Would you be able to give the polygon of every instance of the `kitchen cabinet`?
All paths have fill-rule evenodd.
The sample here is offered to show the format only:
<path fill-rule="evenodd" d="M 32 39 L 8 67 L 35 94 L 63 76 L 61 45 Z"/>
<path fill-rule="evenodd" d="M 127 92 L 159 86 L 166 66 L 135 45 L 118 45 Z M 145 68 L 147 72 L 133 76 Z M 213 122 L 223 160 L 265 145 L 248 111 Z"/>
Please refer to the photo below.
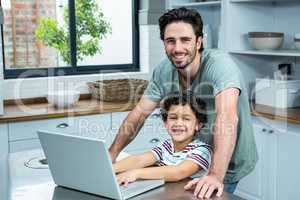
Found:
<path fill-rule="evenodd" d="M 254 118 L 254 130 L 259 156 L 259 160 L 254 171 L 240 181 L 235 194 L 244 198 L 251 200 L 264 200 L 299 199 L 300 195 L 298 192 L 298 185 L 300 181 L 300 176 L 298 172 L 300 168 L 300 161 L 298 158 L 298 152 L 300 152 L 300 126 L 292 125 L 282 122 L 272 120 L 268 120 L 264 118 Z"/>
<path fill-rule="evenodd" d="M 125 147 L 124 151 L 132 154 L 144 152 L 149 150 L 153 147 L 157 145 L 161 142 L 166 139 L 170 139 L 170 138 L 165 128 L 161 118 L 159 114 L 156 112 L 152 113 L 145 122 L 144 125 L 134 140 L 129 144 Z M 128 114 L 128 112 L 115 112 L 117 113 L 112 113 L 112 136 L 114 139 L 122 122 Z M 128 126 L 127 128 L 133 128 L 129 126 Z"/>
<path fill-rule="evenodd" d="M 258 1 L 250 0 L 245 1 L 237 0 L 224 0 L 224 9 L 225 9 L 231 12 L 226 12 L 224 21 L 226 29 L 225 33 L 226 37 L 226 47 L 225 49 L 234 54 L 266 55 L 267 56 L 287 56 L 289 57 L 300 56 L 300 51 L 294 49 L 293 40 L 294 34 L 300 32 L 300 29 L 298 20 L 300 16 L 300 2 L 295 0 L 285 1 L 281 1 L 275 0 L 271 1 L 263 0 Z M 253 31 L 282 32 L 284 33 L 284 42 L 282 48 L 275 50 L 268 50 L 262 51 L 258 50 L 254 50 L 250 47 L 249 42 L 246 34 Z"/>
<path fill-rule="evenodd" d="M 7 199 L 8 193 L 8 165 L 7 161 L 8 155 L 8 128 L 7 124 L 0 124 L 0 182 L 1 180 L 0 189 L 0 199 Z"/>
<path fill-rule="evenodd" d="M 31 149 L 36 148 L 40 148 L 40 145 L 37 133 L 37 130 L 41 129 L 50 130 L 57 128 L 71 127 L 80 133 L 101 139 L 111 141 L 110 135 L 111 123 L 111 119 L 110 114 L 97 114 L 95 115 L 91 115 L 75 117 L 71 116 L 69 117 L 53 119 L 39 120 L 19 122 L 9 123 L 8 126 L 8 131 L 9 135 L 8 139 L 9 143 L 9 151 L 13 152 Z"/>
<path fill-rule="evenodd" d="M 267 180 L 265 177 L 265 173 L 268 162 L 267 161 L 268 157 L 267 156 L 267 150 L 266 146 L 268 141 L 267 140 L 267 133 L 269 130 L 265 127 L 264 126 L 254 122 L 253 125 L 254 134 L 257 147 L 258 155 L 259 155 L 259 159 L 255 168 L 252 172 L 240 181 L 235 192 L 237 195 L 249 200 L 260 200 L 265 199 L 263 191 L 265 186 L 267 185 Z"/>
<path fill-rule="evenodd" d="M 285 133 L 280 133 L 276 134 L 276 145 L 274 151 L 273 158 L 273 162 L 276 170 L 272 170 L 275 181 L 274 188 L 272 191 L 273 198 L 278 200 L 285 199 L 300 199 L 299 187 L 300 179 L 299 171 L 300 167 L 300 161 L 299 157 L 300 147 L 300 126 L 297 131 L 290 131 L 290 130 Z"/>
<path fill-rule="evenodd" d="M 229 53 L 237 64 L 249 89 L 248 91 L 249 99 L 253 100 L 255 95 L 254 90 L 255 82 L 256 78 L 273 78 L 274 72 L 278 70 L 278 65 L 282 63 L 292 63 L 292 78 L 299 79 L 300 75 L 299 64 L 300 50 L 295 49 L 293 38 L 296 33 L 300 33 L 299 19 L 300 17 L 300 2 L 296 0 L 223 0 L 219 2 L 213 1 L 197 2 L 194 0 L 170 0 L 166 3 L 171 8 L 175 8 L 181 6 L 197 9 L 202 16 L 204 24 L 209 24 L 212 28 L 213 48 L 219 48 Z M 248 32 L 254 31 L 271 32 L 284 32 L 284 39 L 282 48 L 275 50 L 255 50 L 251 48 L 248 38 Z"/>
<path fill-rule="evenodd" d="M 293 43 L 293 38 L 295 33 L 300 33 L 300 27 L 298 21 L 300 17 L 300 2 L 296 0 L 291 0 L 287 1 L 283 0 L 232 0 L 212 1 L 198 2 L 194 0 L 168 0 L 167 4 L 169 8 L 186 7 L 192 8 L 198 10 L 202 17 L 204 24 L 209 24 L 214 28 L 212 28 L 214 44 L 214 48 L 221 48 L 233 54 L 258 55 L 275 56 L 300 57 L 300 50 L 295 50 Z M 253 50 L 250 46 L 247 36 L 248 32 L 252 32 L 254 31 L 279 32 L 284 32 L 285 36 L 283 46 L 280 50 L 266 51 Z"/>

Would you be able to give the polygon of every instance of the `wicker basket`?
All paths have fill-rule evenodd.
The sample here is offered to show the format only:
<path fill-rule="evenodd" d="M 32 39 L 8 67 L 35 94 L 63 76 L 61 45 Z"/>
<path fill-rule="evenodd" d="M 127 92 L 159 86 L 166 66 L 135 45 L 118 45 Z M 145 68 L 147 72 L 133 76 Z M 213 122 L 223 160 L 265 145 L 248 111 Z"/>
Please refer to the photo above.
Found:
<path fill-rule="evenodd" d="M 137 102 L 141 97 L 148 84 L 148 81 L 140 79 L 117 79 L 113 80 L 107 80 L 91 82 L 87 83 L 91 91 L 92 97 L 96 98 L 102 101 L 106 101 L 111 102 L 120 101 Z"/>

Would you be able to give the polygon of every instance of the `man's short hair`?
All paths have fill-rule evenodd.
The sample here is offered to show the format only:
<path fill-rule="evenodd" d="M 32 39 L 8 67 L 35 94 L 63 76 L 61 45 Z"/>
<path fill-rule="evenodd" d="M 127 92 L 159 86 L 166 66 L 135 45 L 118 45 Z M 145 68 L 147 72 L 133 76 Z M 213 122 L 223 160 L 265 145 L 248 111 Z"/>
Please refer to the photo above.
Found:
<path fill-rule="evenodd" d="M 170 10 L 162 15 L 159 19 L 160 35 L 161 40 L 164 40 L 164 37 L 166 26 L 174 22 L 180 22 L 180 21 L 191 24 L 193 28 L 196 38 L 204 36 L 203 35 L 203 22 L 200 14 L 194 9 L 188 9 L 184 7 L 179 8 Z M 201 45 L 200 52 L 203 50 L 203 45 Z"/>

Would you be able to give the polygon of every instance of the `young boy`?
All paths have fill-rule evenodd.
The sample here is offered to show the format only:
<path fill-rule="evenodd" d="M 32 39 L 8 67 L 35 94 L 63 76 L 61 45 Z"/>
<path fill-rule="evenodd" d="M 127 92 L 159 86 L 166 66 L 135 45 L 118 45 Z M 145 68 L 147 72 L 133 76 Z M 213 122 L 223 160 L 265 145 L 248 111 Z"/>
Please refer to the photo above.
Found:
<path fill-rule="evenodd" d="M 171 142 L 166 140 L 162 142 L 162 144 L 153 148 L 152 150 L 139 155 L 132 155 L 117 162 L 113 166 L 117 176 L 118 183 L 126 185 L 138 179 L 163 179 L 167 182 L 171 182 L 178 181 L 190 176 L 194 177 L 199 176 L 208 170 L 211 162 L 211 147 L 195 138 L 196 133 L 203 127 L 207 120 L 205 112 L 205 103 L 200 99 L 196 98 L 190 94 L 186 93 L 174 93 L 164 98 L 162 105 L 162 117 L 166 128 L 172 140 Z M 159 166 L 153 167 L 154 163 Z"/>

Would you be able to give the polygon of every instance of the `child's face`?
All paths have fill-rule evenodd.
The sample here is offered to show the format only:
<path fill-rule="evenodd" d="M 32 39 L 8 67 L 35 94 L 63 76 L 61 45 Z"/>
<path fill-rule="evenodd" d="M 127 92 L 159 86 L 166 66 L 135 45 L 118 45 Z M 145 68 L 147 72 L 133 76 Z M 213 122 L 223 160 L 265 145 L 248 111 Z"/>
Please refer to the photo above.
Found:
<path fill-rule="evenodd" d="M 193 138 L 195 131 L 199 130 L 201 124 L 199 124 L 197 119 L 195 115 L 189 105 L 185 104 L 187 105 L 181 106 L 183 105 L 172 105 L 169 110 L 168 113 L 167 119 L 165 123 L 165 125 L 167 129 L 169 134 L 172 138 L 174 142 L 183 142 L 187 140 L 191 140 Z"/>

